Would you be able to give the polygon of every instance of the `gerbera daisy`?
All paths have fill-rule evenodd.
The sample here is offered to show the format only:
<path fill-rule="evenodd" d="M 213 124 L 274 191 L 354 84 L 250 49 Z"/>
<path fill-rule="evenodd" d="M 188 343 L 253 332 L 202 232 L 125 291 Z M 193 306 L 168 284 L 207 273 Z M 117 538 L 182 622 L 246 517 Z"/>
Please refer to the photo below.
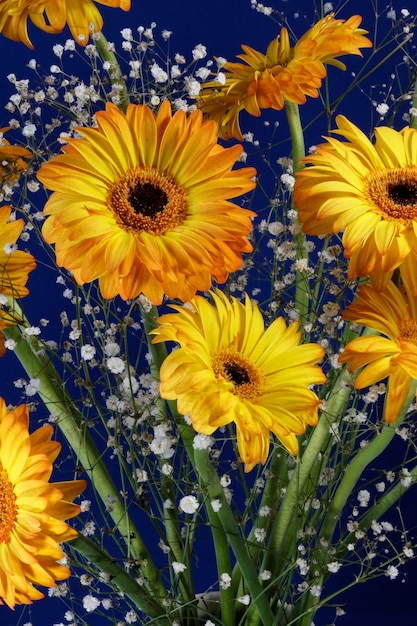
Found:
<path fill-rule="evenodd" d="M 142 292 L 154 304 L 161 303 L 164 293 L 173 298 L 188 300 L 199 290 L 209 290 L 212 276 L 219 284 L 242 265 L 241 253 L 252 249 L 246 235 L 250 232 L 253 212 L 240 208 L 228 200 L 254 188 L 254 168 L 231 169 L 242 151 L 241 145 L 225 149 L 217 144 L 217 125 L 213 122 L 202 123 L 202 114 L 199 110 L 188 116 L 181 110 L 172 115 L 169 101 L 164 101 L 156 115 L 146 105 L 129 105 L 126 115 L 109 102 L 105 111 L 96 115 L 98 128 L 78 128 L 83 138 L 69 139 L 69 144 L 63 148 L 64 155 L 57 156 L 40 169 L 38 177 L 46 187 L 55 191 L 45 205 L 45 214 L 50 216 L 43 227 L 43 234 L 47 242 L 55 244 L 58 264 L 72 270 L 79 285 L 97 278 L 104 298 L 111 298 L 118 294 L 124 299 L 134 298 Z"/>
<path fill-rule="evenodd" d="M 396 287 L 393 282 L 389 282 L 384 291 L 378 292 L 370 285 L 360 286 L 356 299 L 343 314 L 343 318 L 366 326 L 384 335 L 369 335 L 356 338 L 348 344 L 339 358 L 340 363 L 349 363 L 349 370 L 354 371 L 363 367 L 355 381 L 355 388 L 362 389 L 388 377 L 388 389 L 384 410 L 385 419 L 389 423 L 394 422 L 398 417 L 408 395 L 412 379 L 417 379 L 417 297 L 406 297 L 403 291 Z"/>
<path fill-rule="evenodd" d="M 159 318 L 160 327 L 152 331 L 154 343 L 171 340 L 179 343 L 180 347 L 167 357 L 160 370 L 160 391 L 162 398 L 176 400 L 179 412 L 190 416 L 194 429 L 199 433 L 211 435 L 217 428 L 235 422 L 239 453 L 249 472 L 257 462 L 265 463 L 269 451 L 271 430 L 293 456 L 299 451 L 296 435 L 305 432 L 307 424 L 313 425 L 317 423 L 319 400 L 309 385 L 325 382 L 323 371 L 316 364 L 323 356 L 323 349 L 317 344 L 300 345 L 300 334 L 297 322 L 288 327 L 283 318 L 277 318 L 265 331 L 263 318 L 259 308 L 247 297 L 244 305 L 233 297 L 231 303 L 221 291 L 211 293 L 214 305 L 199 295 L 190 301 L 191 307 L 172 306 L 178 313 L 164 315 Z"/>
<path fill-rule="evenodd" d="M 0 397 L 0 597 L 11 609 L 17 604 L 28 604 L 45 596 L 34 585 L 56 587 L 55 581 L 69 578 L 70 570 L 58 562 L 64 555 L 59 544 L 77 537 L 77 532 L 62 521 L 79 514 L 79 507 L 70 501 L 86 488 L 86 484 L 83 480 L 49 483 L 54 462 L 62 446 L 51 439 L 54 430 L 50 425 L 44 426 L 29 435 L 27 405 L 22 405 L 8 413 L 4 400 Z"/>
<path fill-rule="evenodd" d="M 334 18 L 332 13 L 318 22 L 301 37 L 291 49 L 287 28 L 282 28 L 279 36 L 270 43 L 265 54 L 245 45 L 241 45 L 244 53 L 237 56 L 245 63 L 235 63 L 227 62 L 222 66 L 223 83 L 216 80 L 203 84 L 199 97 L 199 107 L 211 118 L 219 122 L 220 136 L 226 139 L 232 137 L 243 140 L 238 119 L 240 111 L 244 109 L 253 116 L 259 116 L 262 108 L 283 109 L 285 100 L 299 104 L 306 103 L 306 96 L 318 97 L 318 90 L 326 73 L 325 64 L 330 64 L 345 70 L 345 65 L 335 58 L 347 54 L 361 55 L 360 48 L 372 46 L 372 42 L 363 36 L 368 32 L 358 27 L 363 19 L 359 16 L 353 16 L 346 21 Z"/>
<path fill-rule="evenodd" d="M 417 130 L 407 127 L 400 132 L 387 127 L 375 128 L 375 145 L 353 124 L 341 115 L 336 118 L 338 129 L 336 133 L 346 138 L 347 142 L 327 137 L 328 144 L 318 145 L 315 153 L 304 158 L 304 164 L 311 165 L 298 172 L 294 192 L 294 199 L 305 234 L 325 235 L 343 230 L 344 255 L 349 259 L 348 277 L 351 281 L 360 276 L 370 275 L 376 289 L 382 289 L 389 283 L 393 270 L 401 265 L 401 273 L 414 294 L 417 294 L 417 274 L 414 270 L 417 258 Z"/>
<path fill-rule="evenodd" d="M 0 4 L 0 32 L 11 40 L 24 42 L 29 48 L 34 48 L 29 38 L 27 28 L 28 17 L 35 26 L 48 33 L 60 33 L 67 23 L 76 42 L 84 46 L 88 43 L 91 32 L 100 32 L 103 25 L 103 18 L 92 0 L 3 0 Z M 94 0 L 99 4 L 111 7 L 121 8 L 127 12 L 130 8 L 130 0 Z"/>
<path fill-rule="evenodd" d="M 8 206 L 4 206 L 0 208 L 0 297 L 0 330 L 14 325 L 21 320 L 14 315 L 12 305 L 6 301 L 6 297 L 13 298 L 21 298 L 27 295 L 29 292 L 26 286 L 29 272 L 33 270 L 36 266 L 35 258 L 30 254 L 16 249 L 16 242 L 24 226 L 23 219 L 9 221 L 12 209 Z"/>

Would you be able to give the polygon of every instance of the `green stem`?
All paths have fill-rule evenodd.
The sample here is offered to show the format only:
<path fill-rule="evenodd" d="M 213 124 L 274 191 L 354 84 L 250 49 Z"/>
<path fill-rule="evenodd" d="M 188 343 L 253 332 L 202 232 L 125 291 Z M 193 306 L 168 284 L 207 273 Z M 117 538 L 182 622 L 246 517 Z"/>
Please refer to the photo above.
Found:
<path fill-rule="evenodd" d="M 96 46 L 104 62 L 108 62 L 110 64 L 110 68 L 108 72 L 113 85 L 118 85 L 120 88 L 120 102 L 118 106 L 125 113 L 130 100 L 125 78 L 121 70 L 120 66 L 114 53 L 109 49 L 106 37 L 100 32 L 98 37 L 95 41 Z"/>
<path fill-rule="evenodd" d="M 280 571 L 287 556 L 287 551 L 283 549 L 292 538 L 291 528 L 296 520 L 299 495 L 304 489 L 310 477 L 312 469 L 318 458 L 328 450 L 331 437 L 331 425 L 339 421 L 343 415 L 351 397 L 351 384 L 352 377 L 345 367 L 340 372 L 339 376 L 334 385 L 325 410 L 322 414 L 317 425 L 312 432 L 309 442 L 302 455 L 297 461 L 297 466 L 288 484 L 286 492 L 275 520 L 262 569 L 267 569 L 275 573 Z"/>
<path fill-rule="evenodd" d="M 253 603 L 255 605 L 262 623 L 266 626 L 271 626 L 274 621 L 274 615 L 258 577 L 257 570 L 257 564 L 253 562 L 249 555 L 245 539 L 241 535 L 238 525 L 231 509 L 227 501 L 217 473 L 210 461 L 206 450 L 195 450 L 195 467 L 200 480 L 206 491 L 210 501 L 219 500 L 221 506 L 217 514 L 217 516 L 221 524 L 241 570 Z"/>
<path fill-rule="evenodd" d="M 105 574 L 111 577 L 111 584 L 126 595 L 146 616 L 158 619 L 158 625 L 165 626 L 172 626 L 172 620 L 166 616 L 166 611 L 162 611 L 161 607 L 154 599 L 149 596 L 144 587 L 139 585 L 133 577 L 124 569 L 104 550 L 99 547 L 86 537 L 80 534 L 77 538 L 68 542 L 69 546 L 85 557 L 89 561 L 96 566 Z"/>
<path fill-rule="evenodd" d="M 39 378 L 41 385 L 39 394 L 47 409 L 57 420 L 57 424 L 72 450 L 74 451 L 104 504 L 107 505 L 109 495 L 118 496 L 118 492 L 103 458 L 96 445 L 88 429 L 51 362 L 46 356 L 42 354 L 43 347 L 35 337 L 22 338 L 22 329 L 16 326 L 3 331 L 6 337 L 12 339 L 17 343 L 14 352 L 21 363 L 29 378 Z M 144 577 L 148 582 L 153 593 L 160 597 L 166 597 L 166 590 L 160 578 L 157 570 L 139 532 L 127 512 L 124 504 L 121 499 L 117 497 L 109 513 L 114 523 L 114 527 L 124 539 L 129 549 L 129 556 L 139 562 Z"/>
<path fill-rule="evenodd" d="M 285 109 L 290 131 L 292 145 L 293 167 L 293 172 L 294 176 L 303 166 L 301 160 L 305 155 L 305 145 L 303 132 L 298 105 L 285 100 Z M 295 299 L 296 307 L 300 314 L 300 321 L 307 321 L 309 298 L 309 284 L 307 272 L 297 270 L 296 275 L 296 295 Z M 303 260 L 308 264 L 308 252 L 305 245 L 306 238 L 299 222 L 298 221 L 299 230 L 294 237 L 294 241 L 296 248 L 298 261 Z"/>
<path fill-rule="evenodd" d="M 365 468 L 377 457 L 384 451 L 391 441 L 395 434 L 396 428 L 402 423 L 406 416 L 407 411 L 416 393 L 417 381 L 413 381 L 407 398 L 399 416 L 394 425 L 385 424 L 381 432 L 375 435 L 369 444 L 357 452 L 345 471 L 343 478 L 333 497 L 320 534 L 323 539 L 327 541 L 331 541 L 334 530 L 343 509 L 356 484 Z"/>

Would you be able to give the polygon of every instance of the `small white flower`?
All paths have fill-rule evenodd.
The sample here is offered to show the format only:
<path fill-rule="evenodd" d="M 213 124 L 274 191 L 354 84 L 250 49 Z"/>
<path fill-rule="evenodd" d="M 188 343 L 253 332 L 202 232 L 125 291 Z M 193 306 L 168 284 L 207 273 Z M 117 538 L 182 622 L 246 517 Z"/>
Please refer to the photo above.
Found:
<path fill-rule="evenodd" d="M 260 579 L 264 581 L 270 580 L 272 576 L 272 572 L 269 570 L 263 570 L 260 574 Z"/>
<path fill-rule="evenodd" d="M 190 514 L 194 514 L 197 510 L 199 507 L 198 501 L 196 497 L 192 495 L 187 495 L 189 496 L 185 496 L 180 500 L 179 505 L 180 510 L 185 513 Z"/>
<path fill-rule="evenodd" d="M 132 610 L 128 611 L 125 616 L 125 621 L 129 624 L 136 623 L 138 618 L 136 613 Z"/>
<path fill-rule="evenodd" d="M 400 482 L 403 487 L 409 487 L 412 481 L 412 477 L 408 469 L 404 468 L 399 472 Z"/>
<path fill-rule="evenodd" d="M 88 595 L 83 598 L 83 605 L 84 609 L 88 612 L 91 612 L 95 610 L 100 604 L 100 600 L 94 596 L 90 595 Z"/>
<path fill-rule="evenodd" d="M 248 606 L 250 603 L 250 596 L 247 594 L 237 598 L 237 601 L 242 604 L 246 606 Z"/>
<path fill-rule="evenodd" d="M 319 598 L 321 594 L 322 588 L 320 585 L 312 585 L 310 589 L 310 593 L 315 597 Z"/>
<path fill-rule="evenodd" d="M 332 573 L 337 573 L 341 567 L 342 565 L 342 564 L 336 561 L 332 562 L 327 564 L 328 571 Z"/>
<path fill-rule="evenodd" d="M 229 574 L 225 573 L 222 573 L 220 577 L 220 587 L 225 590 L 226 589 L 228 589 L 231 585 L 231 580 L 232 580 Z"/>
<path fill-rule="evenodd" d="M 197 450 L 204 450 L 209 449 L 213 442 L 213 438 L 208 435 L 202 434 L 196 434 L 193 441 L 193 448 Z"/>
<path fill-rule="evenodd" d="M 31 137 L 35 135 L 36 131 L 36 126 L 33 124 L 27 123 L 22 130 L 22 133 L 24 137 Z"/>
<path fill-rule="evenodd" d="M 387 113 L 389 109 L 389 105 L 385 103 L 381 103 L 376 106 L 376 110 L 378 114 L 382 117 L 384 117 Z"/>
<path fill-rule="evenodd" d="M 120 352 L 120 347 L 117 343 L 113 342 L 109 342 L 104 346 L 104 351 L 107 357 L 112 357 L 117 356 Z"/>
<path fill-rule="evenodd" d="M 41 382 L 39 378 L 34 378 L 30 379 L 29 383 L 25 385 L 25 392 L 27 396 L 32 396 L 36 395 L 39 391 L 41 387 Z"/>
<path fill-rule="evenodd" d="M 89 344 L 86 344 L 81 347 L 81 357 L 83 360 L 88 361 L 94 358 L 96 351 L 95 347 Z"/>
<path fill-rule="evenodd" d="M 222 506 L 222 504 L 219 499 L 216 499 L 211 501 L 211 505 L 214 512 L 219 512 L 219 511 Z"/>
<path fill-rule="evenodd" d="M 40 334 L 41 332 L 41 331 L 39 327 L 31 326 L 27 328 L 25 328 L 24 333 L 29 336 L 36 336 Z"/>
<path fill-rule="evenodd" d="M 124 361 L 120 358 L 115 356 L 114 357 L 110 357 L 107 361 L 107 367 L 110 372 L 114 374 L 120 374 L 125 371 L 126 366 Z"/>
<path fill-rule="evenodd" d="M 367 490 L 360 490 L 357 496 L 357 498 L 359 502 L 359 506 L 362 507 L 367 507 L 369 503 L 371 493 Z"/>
<path fill-rule="evenodd" d="M 256 541 L 261 542 L 265 541 L 266 533 L 265 529 L 260 528 L 256 528 L 258 529 L 255 529 L 254 534 Z"/>
<path fill-rule="evenodd" d="M 187 568 L 185 565 L 185 564 L 175 561 L 172 562 L 172 567 L 175 574 L 177 575 L 185 571 Z"/>
<path fill-rule="evenodd" d="M 386 576 L 393 580 L 398 577 L 399 573 L 399 572 L 398 568 L 392 565 L 389 565 L 385 573 Z"/>
<path fill-rule="evenodd" d="M 194 60 L 200 60 L 202 59 L 207 55 L 207 51 L 206 46 L 202 45 L 203 44 L 198 44 L 192 51 L 192 55 Z"/>

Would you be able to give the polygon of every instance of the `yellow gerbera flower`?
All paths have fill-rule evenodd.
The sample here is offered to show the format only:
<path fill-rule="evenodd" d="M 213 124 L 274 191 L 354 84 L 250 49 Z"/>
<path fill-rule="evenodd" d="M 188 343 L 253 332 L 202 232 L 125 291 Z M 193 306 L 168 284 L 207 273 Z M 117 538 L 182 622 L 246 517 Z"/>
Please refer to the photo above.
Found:
<path fill-rule="evenodd" d="M 10 206 L 4 206 L 0 208 L 0 295 L 12 298 L 21 298 L 27 295 L 29 292 L 26 286 L 29 272 L 33 270 L 36 266 L 35 258 L 29 253 L 15 249 L 16 242 L 24 226 L 23 219 L 9 221 L 11 210 Z M 14 325 L 20 321 L 4 303 L 0 301 L 0 330 Z"/>
<path fill-rule="evenodd" d="M 203 85 L 199 96 L 200 100 L 199 107 L 211 118 L 219 122 L 220 136 L 226 139 L 232 137 L 242 140 L 238 117 L 241 110 L 245 109 L 250 115 L 259 116 L 262 108 L 283 109 L 285 100 L 299 104 L 306 103 L 306 96 L 318 97 L 318 90 L 326 73 L 325 64 L 330 64 L 344 70 L 346 66 L 335 58 L 349 53 L 362 56 L 359 48 L 371 47 L 373 43 L 364 36 L 368 31 L 358 28 L 363 18 L 356 15 L 347 20 L 335 19 L 333 14 L 329 14 L 312 27 L 299 40 L 291 49 L 287 28 L 282 28 L 279 36 L 270 43 L 265 54 L 242 44 L 245 53 L 237 56 L 245 63 L 236 63 L 226 62 L 222 69 L 225 79 L 224 85 L 214 80 Z"/>
<path fill-rule="evenodd" d="M 98 128 L 79 128 L 82 139 L 71 139 L 63 149 L 64 154 L 54 158 L 39 170 L 38 178 L 47 188 L 55 190 L 45 206 L 45 214 L 50 216 L 42 227 L 46 242 L 55 243 L 58 264 L 72 270 L 79 285 L 99 277 L 101 292 L 106 299 L 118 294 L 125 299 L 136 297 L 142 292 L 155 304 L 160 304 L 164 293 L 173 298 L 188 300 L 199 290 L 209 290 L 212 276 L 219 284 L 242 265 L 241 253 L 252 249 L 246 235 L 250 232 L 253 213 L 227 201 L 255 187 L 253 168 L 231 169 L 242 151 L 241 145 L 226 149 L 217 144 L 217 125 L 213 122 L 202 123 L 202 112 L 196 111 L 188 117 L 181 110 L 172 115 L 169 101 L 161 105 L 157 117 L 146 105 L 129 105 L 126 115 L 111 103 L 96 116 Z"/>
<path fill-rule="evenodd" d="M 0 397 L 0 597 L 11 609 L 17 604 L 28 604 L 45 596 L 34 585 L 56 587 L 55 581 L 69 578 L 70 570 L 58 562 L 64 555 L 58 543 L 75 538 L 78 533 L 63 521 L 79 514 L 79 507 L 70 501 L 85 489 L 86 484 L 83 480 L 49 483 L 54 461 L 60 452 L 61 444 L 51 440 L 53 429 L 50 425 L 44 426 L 29 435 L 27 405 L 22 405 L 8 413 L 4 400 Z"/>
<path fill-rule="evenodd" d="M 366 326 L 384 335 L 369 335 L 356 338 L 348 344 L 339 358 L 340 363 L 349 363 L 349 370 L 354 371 L 363 367 L 355 381 L 355 388 L 362 389 L 388 377 L 388 388 L 384 410 L 385 420 L 390 424 L 397 419 L 409 392 L 412 378 L 417 380 L 417 298 L 412 296 L 408 297 L 390 281 L 383 291 L 378 292 L 370 285 L 360 287 L 356 299 L 343 314 L 343 318 Z"/>
<path fill-rule="evenodd" d="M 327 137 L 328 144 L 319 145 L 315 153 L 302 160 L 309 166 L 298 172 L 294 190 L 294 198 L 305 233 L 313 235 L 325 235 L 343 230 L 344 255 L 350 260 L 348 272 L 349 279 L 370 275 L 376 289 L 382 289 L 389 283 L 393 270 L 401 265 L 402 275 L 414 294 L 417 294 L 417 274 L 414 270 L 417 259 L 417 131 L 408 127 L 399 132 L 387 127 L 375 128 L 376 143 L 372 143 L 357 127 L 341 115 L 336 118 L 339 131 L 334 131 L 346 138 L 347 142 Z"/>
<path fill-rule="evenodd" d="M 34 48 L 29 38 L 27 28 L 28 17 L 35 26 L 48 33 L 60 33 L 68 23 L 74 40 L 84 47 L 88 42 L 92 27 L 95 33 L 101 31 L 103 24 L 102 16 L 92 0 L 3 0 L 0 4 L 0 32 L 11 40 L 24 42 L 29 48 Z M 130 10 L 130 0 L 94 0 L 100 4 L 111 7 L 120 8 L 126 11 Z"/>
<path fill-rule="evenodd" d="M 233 297 L 231 303 L 221 291 L 211 293 L 214 305 L 198 295 L 191 302 L 191 307 L 172 306 L 178 313 L 164 315 L 158 319 L 161 326 L 152 332 L 154 343 L 171 340 L 178 342 L 181 346 L 167 357 L 160 370 L 160 393 L 163 398 L 177 401 L 178 411 L 183 414 L 189 414 L 194 428 L 197 432 L 210 435 L 219 427 L 235 422 L 239 452 L 246 466 L 245 470 L 250 471 L 258 461 L 265 463 L 269 451 L 271 430 L 292 454 L 297 455 L 298 445 L 296 435 L 304 432 L 307 424 L 316 425 L 319 402 L 315 393 L 309 389 L 310 385 L 325 382 L 325 375 L 316 364 L 323 356 L 323 349 L 317 344 L 299 345 L 300 334 L 297 322 L 287 328 L 283 318 L 276 319 L 265 332 L 263 317 L 258 307 L 247 297 L 244 305 Z"/>

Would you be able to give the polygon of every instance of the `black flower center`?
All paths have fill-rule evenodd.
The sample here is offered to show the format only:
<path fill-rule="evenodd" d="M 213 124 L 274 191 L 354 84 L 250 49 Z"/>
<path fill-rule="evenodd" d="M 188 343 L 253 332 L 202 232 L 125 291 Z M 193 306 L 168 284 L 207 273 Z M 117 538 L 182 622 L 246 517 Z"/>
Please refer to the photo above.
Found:
<path fill-rule="evenodd" d="M 389 221 L 395 221 L 407 227 L 411 227 L 411 222 L 417 219 L 417 166 L 410 166 L 391 168 L 384 168 L 373 170 L 365 177 L 365 194 L 374 207 L 378 209 L 382 219 Z"/>
<path fill-rule="evenodd" d="M 185 188 L 177 184 L 174 178 L 166 172 L 147 166 L 140 166 L 129 169 L 109 185 L 106 201 L 108 207 L 114 215 L 120 228 L 136 236 L 143 232 L 156 236 L 160 236 L 182 225 L 187 217 L 188 209 L 187 194 Z"/>
<path fill-rule="evenodd" d="M 388 185 L 387 192 L 388 190 L 388 195 L 396 204 L 403 205 L 408 205 L 417 203 L 417 183 L 411 182 L 399 182 L 392 184 Z"/>
<path fill-rule="evenodd" d="M 159 187 L 155 186 L 150 183 L 137 183 L 134 188 L 131 189 L 127 199 L 134 210 L 136 214 L 140 214 L 151 219 L 164 210 L 168 202 L 168 195 Z"/>
<path fill-rule="evenodd" d="M 225 362 L 224 365 L 224 370 L 230 378 L 234 385 L 238 386 L 251 383 L 251 379 L 249 374 L 247 370 L 241 365 L 235 362 Z"/>

